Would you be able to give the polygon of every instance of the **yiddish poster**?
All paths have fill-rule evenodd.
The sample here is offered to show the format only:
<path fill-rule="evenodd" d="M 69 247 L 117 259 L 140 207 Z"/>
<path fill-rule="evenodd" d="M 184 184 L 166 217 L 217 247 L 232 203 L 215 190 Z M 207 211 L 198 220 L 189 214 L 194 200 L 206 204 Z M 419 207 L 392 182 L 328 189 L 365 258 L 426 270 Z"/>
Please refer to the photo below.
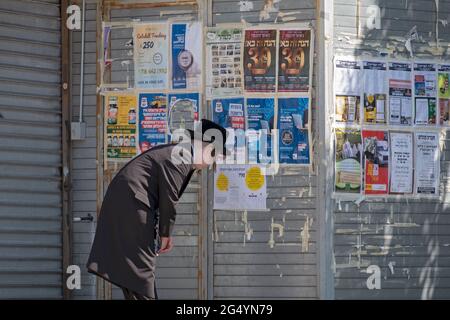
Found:
<path fill-rule="evenodd" d="M 279 150 L 279 163 L 300 164 L 310 164 L 309 119 L 309 98 L 303 97 L 305 98 L 278 98 L 278 112 Z"/>
<path fill-rule="evenodd" d="M 415 194 L 423 194 L 438 195 L 439 193 L 439 139 L 439 133 L 435 132 L 434 133 L 426 132 L 417 132 L 415 135 L 415 167 L 416 171 L 415 176 Z"/>
<path fill-rule="evenodd" d="M 120 93 L 122 94 L 110 94 L 105 96 L 106 128 L 107 152 L 107 160 L 128 160 L 136 155 L 136 137 L 137 107 L 137 98 L 135 94 Z"/>
<path fill-rule="evenodd" d="M 174 131 L 178 129 L 188 129 L 193 130 L 194 126 L 194 121 L 199 120 L 200 102 L 200 97 L 199 93 L 178 93 L 174 94 L 168 94 L 168 102 L 169 106 L 168 113 L 168 129 L 170 134 L 173 134 Z"/>
<path fill-rule="evenodd" d="M 363 150 L 360 130 L 352 129 L 336 129 L 335 154 L 335 191 L 341 193 L 361 193 L 361 158 Z"/>
<path fill-rule="evenodd" d="M 387 119 L 387 111 L 386 78 L 387 74 L 386 69 L 386 62 L 363 61 L 364 75 L 364 123 L 371 124 L 385 124 Z"/>
<path fill-rule="evenodd" d="M 199 22 L 191 22 L 189 23 L 175 23 L 171 25 L 171 55 L 172 59 L 171 68 L 171 75 L 172 89 L 181 89 L 194 90 L 200 88 L 201 84 L 202 57 L 203 47 L 202 41 L 203 37 L 203 33 L 202 24 Z"/>
<path fill-rule="evenodd" d="M 214 174 L 214 204 L 213 206 L 215 210 L 265 210 L 267 207 L 266 203 L 267 197 L 266 177 L 262 174 L 262 170 L 259 166 L 251 165 L 218 165 Z"/>
<path fill-rule="evenodd" d="M 139 96 L 139 151 L 144 152 L 155 146 L 166 143 L 167 129 L 167 98 L 165 94 L 161 93 L 141 93 Z"/>
<path fill-rule="evenodd" d="M 362 133 L 363 142 L 364 184 L 364 193 L 369 195 L 382 194 L 388 194 L 389 170 L 389 136 L 387 131 L 381 131 L 363 130 Z"/>
<path fill-rule="evenodd" d="M 276 61 L 277 37 L 277 31 L 274 29 L 263 30 L 257 29 L 247 29 L 245 31 L 243 59 L 244 69 L 244 90 L 248 92 L 275 92 L 276 78 L 276 69 L 277 65 Z"/>
<path fill-rule="evenodd" d="M 416 63 L 414 66 L 414 77 L 415 99 L 415 125 L 429 125 L 436 124 L 437 106 L 437 101 L 436 97 L 437 91 L 437 84 L 436 67 L 434 64 Z"/>
<path fill-rule="evenodd" d="M 391 165 L 390 170 L 390 193 L 399 194 L 411 194 L 413 191 L 413 133 L 409 132 L 390 132 Z"/>
<path fill-rule="evenodd" d="M 252 163 L 272 163 L 272 141 L 271 134 L 274 124 L 275 100 L 272 98 L 247 98 L 246 105 L 248 136 L 248 160 Z"/>
<path fill-rule="evenodd" d="M 278 92 L 309 92 L 311 56 L 311 30 L 280 29 L 279 34 L 278 65 Z"/>
<path fill-rule="evenodd" d="M 233 28 L 213 27 L 206 30 L 206 96 L 208 100 L 218 96 L 236 96 L 241 95 L 243 91 L 242 84 L 241 41 L 242 37 L 242 28 Z"/>
<path fill-rule="evenodd" d="M 439 71 L 438 76 L 438 95 L 439 99 L 440 119 L 440 124 L 446 126 L 450 125 L 450 90 L 449 86 L 450 76 L 450 65 L 439 65 L 438 70 Z"/>
<path fill-rule="evenodd" d="M 359 123 L 360 103 L 360 96 L 342 95 L 337 95 L 335 98 L 335 121 L 339 123 L 357 124 Z"/>
<path fill-rule="evenodd" d="M 389 118 L 389 123 L 393 125 L 406 125 L 411 126 L 412 124 L 413 113 L 412 98 L 412 86 L 411 75 L 412 67 L 410 63 L 406 63 L 390 62 L 389 65 Z"/>
<path fill-rule="evenodd" d="M 337 95 L 343 95 L 360 96 L 363 88 L 362 71 L 361 62 L 353 60 L 336 59 L 335 63 L 334 82 L 334 90 Z"/>
<path fill-rule="evenodd" d="M 150 24 L 137 24 L 134 28 L 134 49 L 135 87 L 141 89 L 166 89 L 168 85 L 168 27 L 166 23 L 154 23 Z"/>

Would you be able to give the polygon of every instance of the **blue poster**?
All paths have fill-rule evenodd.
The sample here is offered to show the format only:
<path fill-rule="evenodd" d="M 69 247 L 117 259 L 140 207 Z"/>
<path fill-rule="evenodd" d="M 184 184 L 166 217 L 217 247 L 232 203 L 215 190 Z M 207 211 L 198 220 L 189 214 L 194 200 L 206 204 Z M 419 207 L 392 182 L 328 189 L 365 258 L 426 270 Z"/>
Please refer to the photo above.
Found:
<path fill-rule="evenodd" d="M 309 127 L 308 119 L 309 107 L 309 98 L 278 98 L 278 119 L 279 141 L 279 163 L 302 164 L 310 164 Z"/>
<path fill-rule="evenodd" d="M 272 163 L 272 151 L 271 130 L 273 129 L 274 121 L 274 104 L 275 100 L 272 98 L 248 98 L 246 104 L 247 108 L 248 130 L 248 145 L 249 163 Z M 253 129 L 256 134 L 251 134 Z"/>
<path fill-rule="evenodd" d="M 172 89 L 195 89 L 200 87 L 201 83 L 202 51 L 202 39 L 203 31 L 201 23 L 197 22 L 190 23 L 182 23 L 172 24 L 171 33 L 172 72 Z"/>
<path fill-rule="evenodd" d="M 167 102 L 166 95 L 162 93 L 152 93 L 148 94 L 142 93 L 139 96 L 139 150 L 141 153 L 146 151 L 155 146 L 166 143 L 167 123 Z"/>

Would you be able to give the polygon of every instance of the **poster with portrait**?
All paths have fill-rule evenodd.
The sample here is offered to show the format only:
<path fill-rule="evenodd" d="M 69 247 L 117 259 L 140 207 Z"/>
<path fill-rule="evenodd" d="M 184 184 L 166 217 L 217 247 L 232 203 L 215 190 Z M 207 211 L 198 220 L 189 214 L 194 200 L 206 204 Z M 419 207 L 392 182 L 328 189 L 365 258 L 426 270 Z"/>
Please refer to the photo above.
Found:
<path fill-rule="evenodd" d="M 243 29 L 238 28 L 212 27 L 207 29 L 205 41 L 206 45 L 206 98 L 211 99 L 218 96 L 238 96 L 243 93 L 242 82 L 241 44 Z"/>
<path fill-rule="evenodd" d="M 386 194 L 388 193 L 389 173 L 389 136 L 387 131 L 364 130 L 362 131 L 363 145 L 364 182 L 364 193 L 368 195 L 375 195 Z"/>
<path fill-rule="evenodd" d="M 202 69 L 203 35 L 203 31 L 202 24 L 197 21 L 186 23 L 173 23 L 171 26 L 171 79 L 172 89 L 177 89 L 196 90 L 201 87 L 202 79 L 201 73 Z"/>
<path fill-rule="evenodd" d="M 267 198 L 267 185 L 266 178 L 261 168 L 255 165 L 217 165 L 214 175 L 214 204 L 213 206 L 215 210 L 267 210 L 266 202 Z"/>
<path fill-rule="evenodd" d="M 310 164 L 310 147 L 309 102 L 309 98 L 304 97 L 300 98 L 278 98 L 278 115 L 279 145 L 279 163 L 300 164 Z"/>
<path fill-rule="evenodd" d="M 336 129 L 335 138 L 335 191 L 339 193 L 361 193 L 361 159 L 363 148 L 362 146 L 361 131 L 356 129 Z"/>
<path fill-rule="evenodd" d="M 389 139 L 390 141 L 390 154 L 391 158 L 390 175 L 390 194 L 412 194 L 413 190 L 413 132 L 392 132 L 391 130 Z"/>
<path fill-rule="evenodd" d="M 142 153 L 156 146 L 167 142 L 167 98 L 165 94 L 161 93 L 141 93 L 139 96 L 139 116 L 138 120 L 139 126 L 139 152 Z"/>
<path fill-rule="evenodd" d="M 154 23 L 150 24 L 135 24 L 133 34 L 134 48 L 135 88 L 144 89 L 152 89 L 157 90 L 166 89 L 168 86 L 168 27 L 167 23 Z"/>
<path fill-rule="evenodd" d="M 440 164 L 439 153 L 439 133 L 435 132 L 417 132 L 415 135 L 415 160 L 416 168 L 415 177 L 415 193 L 420 195 L 424 194 L 433 195 L 439 195 L 439 189 Z"/>
<path fill-rule="evenodd" d="M 449 86 L 450 76 L 450 65 L 438 65 L 438 94 L 439 100 L 440 120 L 440 124 L 446 126 L 450 125 L 450 90 Z"/>
<path fill-rule="evenodd" d="M 411 78 L 412 66 L 410 63 L 390 62 L 389 65 L 388 79 L 389 83 L 389 124 L 394 125 L 400 125 L 411 126 L 413 117 L 412 94 L 412 82 Z"/>
<path fill-rule="evenodd" d="M 136 144 L 136 140 L 137 105 L 137 98 L 135 94 L 123 93 L 119 93 L 115 94 L 109 94 L 105 96 L 106 139 L 107 160 L 122 161 L 127 161 L 135 156 L 137 151 Z"/>
<path fill-rule="evenodd" d="M 280 29 L 279 34 L 278 63 L 278 92 L 309 92 L 310 81 L 311 49 L 311 30 L 285 29 Z"/>
<path fill-rule="evenodd" d="M 363 117 L 364 123 L 369 124 L 385 124 L 387 121 L 387 108 L 386 81 L 387 73 L 386 62 L 365 61 L 363 62 L 364 74 L 364 99 L 363 110 L 364 108 Z"/>
<path fill-rule="evenodd" d="M 274 98 L 247 98 L 246 101 L 247 126 L 248 150 L 248 159 L 250 163 L 266 163 L 264 164 L 272 163 L 272 139 L 271 134 L 274 127 L 275 106 L 275 102 Z"/>
<path fill-rule="evenodd" d="M 245 160 L 245 146 L 246 142 L 245 133 L 245 118 L 244 97 L 239 97 L 237 98 L 225 98 L 215 99 L 211 101 L 212 115 L 212 120 L 228 130 L 229 132 L 229 137 L 227 141 L 227 149 L 232 150 L 231 155 L 234 157 L 235 152 L 238 152 L 241 157 L 240 159 Z"/>
<path fill-rule="evenodd" d="M 277 31 L 274 29 L 245 29 L 244 34 L 243 62 L 244 68 L 244 90 L 248 92 L 275 92 L 276 80 L 276 69 L 277 65 L 276 61 L 277 37 Z"/>

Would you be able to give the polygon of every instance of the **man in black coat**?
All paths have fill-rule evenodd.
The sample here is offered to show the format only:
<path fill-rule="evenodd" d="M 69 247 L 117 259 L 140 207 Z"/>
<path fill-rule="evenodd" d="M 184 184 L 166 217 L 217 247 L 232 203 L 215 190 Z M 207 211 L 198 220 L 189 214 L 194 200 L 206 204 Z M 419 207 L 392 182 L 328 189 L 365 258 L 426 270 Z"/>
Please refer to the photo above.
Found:
<path fill-rule="evenodd" d="M 111 182 L 104 198 L 98 220 L 96 233 L 87 265 L 88 271 L 122 288 L 125 298 L 134 300 L 149 299 L 157 299 L 155 283 L 155 259 L 157 255 L 168 252 L 173 248 L 173 242 L 171 236 L 176 216 L 175 205 L 183 193 L 195 170 L 206 168 L 215 158 L 213 149 L 225 151 L 226 132 L 224 128 L 208 120 L 203 119 L 195 132 L 189 131 L 188 143 L 170 144 L 157 146 L 143 153 L 129 162 L 119 171 Z M 208 150 L 211 160 L 206 162 L 204 150 Z M 159 235 L 160 243 L 156 240 Z M 198 139 L 196 144 L 193 139 Z M 160 249 L 155 248 L 159 244 Z"/>

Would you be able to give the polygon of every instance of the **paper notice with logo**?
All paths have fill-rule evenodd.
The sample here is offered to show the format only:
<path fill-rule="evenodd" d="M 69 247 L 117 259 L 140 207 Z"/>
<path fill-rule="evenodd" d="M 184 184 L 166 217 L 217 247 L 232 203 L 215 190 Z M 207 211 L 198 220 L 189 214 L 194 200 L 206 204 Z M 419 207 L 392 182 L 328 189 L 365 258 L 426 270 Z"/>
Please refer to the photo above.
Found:
<path fill-rule="evenodd" d="M 305 98 L 278 98 L 278 118 L 279 140 L 279 163 L 302 164 L 310 164 L 309 117 L 309 98 L 303 97 Z"/>
<path fill-rule="evenodd" d="M 139 152 L 144 152 L 155 146 L 166 143 L 167 139 L 167 98 L 165 94 L 161 93 L 140 93 L 139 98 Z"/>
<path fill-rule="evenodd" d="M 267 196 L 266 178 L 262 173 L 261 167 L 254 165 L 217 165 L 214 175 L 214 210 L 267 210 L 266 202 Z"/>
<path fill-rule="evenodd" d="M 278 92 L 309 92 L 310 80 L 311 34 L 311 30 L 283 29 L 279 31 L 278 68 Z"/>
<path fill-rule="evenodd" d="M 389 139 L 387 131 L 381 131 L 363 130 L 362 133 L 363 140 L 364 176 L 364 193 L 369 195 L 382 194 L 388 194 L 389 168 Z"/>
<path fill-rule="evenodd" d="M 219 96 L 236 96 L 241 95 L 243 91 L 242 84 L 241 42 L 242 38 L 242 28 L 231 28 L 213 27 L 207 29 L 205 38 L 206 46 L 206 96 L 208 100 Z"/>
<path fill-rule="evenodd" d="M 440 124 L 446 126 L 450 125 L 450 89 L 449 85 L 450 77 L 450 65 L 439 65 L 438 68 L 439 73 L 438 74 L 438 95 L 439 99 L 440 119 Z"/>
<path fill-rule="evenodd" d="M 416 194 L 422 194 L 439 195 L 439 176 L 440 174 L 439 169 L 440 165 L 439 152 L 439 133 L 433 133 L 417 132 L 415 135 L 415 177 L 415 190 Z"/>
<path fill-rule="evenodd" d="M 360 130 L 346 129 L 336 129 L 335 152 L 335 191 L 341 193 L 361 193 L 361 158 L 363 150 Z"/>
<path fill-rule="evenodd" d="M 244 34 L 243 62 L 244 66 L 244 90 L 248 92 L 275 92 L 276 78 L 276 56 L 277 31 L 274 29 L 265 30 L 253 29 L 247 29 Z"/>
<path fill-rule="evenodd" d="M 168 26 L 164 23 L 156 23 L 152 24 L 137 24 L 134 28 L 134 47 L 135 87 L 142 89 L 166 89 L 168 86 Z"/>
<path fill-rule="evenodd" d="M 172 89 L 198 90 L 201 86 L 202 57 L 203 47 L 202 41 L 203 37 L 203 30 L 201 22 L 191 22 L 189 23 L 175 23 L 171 25 L 171 75 Z"/>
<path fill-rule="evenodd" d="M 409 132 L 390 132 L 391 167 L 390 168 L 390 193 L 395 194 L 411 194 L 413 191 L 413 133 Z"/>
<path fill-rule="evenodd" d="M 386 79 L 387 75 L 385 62 L 381 62 L 363 61 L 364 75 L 364 123 L 371 124 L 383 124 L 387 122 L 386 103 L 387 105 L 386 84 Z"/>
<path fill-rule="evenodd" d="M 122 93 L 120 94 L 110 94 L 105 96 L 105 107 L 107 155 L 107 160 L 122 161 L 126 161 L 134 157 L 137 151 L 136 133 L 137 121 L 137 98 L 135 94 L 128 94 Z"/>
<path fill-rule="evenodd" d="M 388 75 L 389 81 L 389 123 L 393 125 L 412 125 L 413 108 L 412 103 L 412 88 L 411 73 L 412 67 L 410 63 L 404 63 L 390 62 Z"/>

